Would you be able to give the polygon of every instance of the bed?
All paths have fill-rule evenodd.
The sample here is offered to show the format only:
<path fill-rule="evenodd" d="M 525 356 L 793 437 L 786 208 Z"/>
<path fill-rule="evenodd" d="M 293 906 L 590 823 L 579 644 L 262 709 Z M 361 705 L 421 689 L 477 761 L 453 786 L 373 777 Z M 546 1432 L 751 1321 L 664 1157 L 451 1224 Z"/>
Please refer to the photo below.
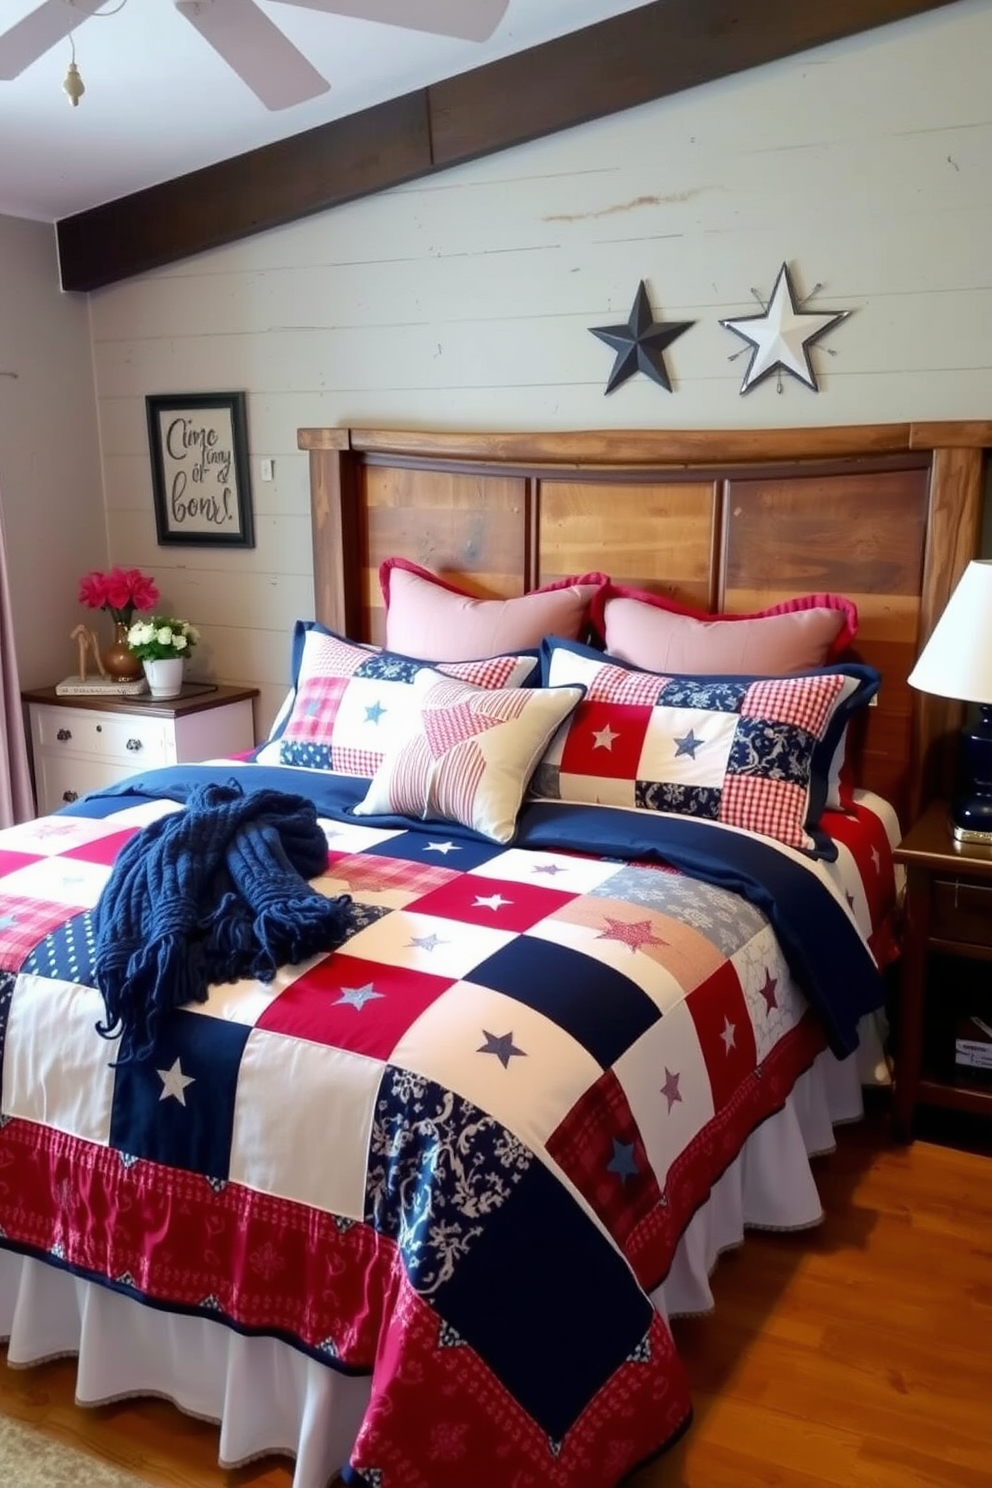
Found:
<path fill-rule="evenodd" d="M 293 1488 L 321 1488 L 337 1473 L 371 1488 L 501 1488 L 509 1482 L 609 1488 L 687 1429 L 692 1409 L 667 1319 L 711 1307 L 708 1274 L 748 1226 L 803 1229 L 821 1216 L 807 1156 L 830 1148 L 834 1124 L 859 1117 L 863 1082 L 886 1077 L 877 1017 L 896 934 L 891 848 L 904 821 L 947 779 L 954 708 L 905 686 L 912 660 L 978 542 L 989 425 L 933 424 L 810 430 L 480 435 L 301 429 L 310 464 L 317 615 L 294 636 L 293 689 L 256 757 L 140 776 L 0 839 L 0 1327 L 13 1365 L 74 1353 L 81 1403 L 152 1393 L 220 1423 L 220 1460 L 227 1466 L 275 1451 L 295 1458 Z M 597 598 L 648 605 L 650 622 L 683 612 L 794 616 L 793 597 L 844 595 L 857 604 L 858 628 L 839 656 L 781 677 L 666 670 L 645 695 L 645 665 L 573 634 L 464 661 L 395 659 L 424 617 L 396 597 L 420 565 L 486 603 L 537 596 L 555 608 L 581 575 Z M 685 762 L 734 708 L 767 737 L 786 699 L 801 715 L 815 760 L 791 815 L 775 784 L 757 798 L 682 765 L 679 777 L 601 763 L 619 739 L 606 704 L 651 730 L 659 708 L 679 708 L 678 751 Z M 150 925 L 170 990 L 158 1012 L 124 995 Z M 402 687 L 405 723 L 370 761 L 341 720 L 378 721 Z M 475 750 L 472 789 L 442 774 L 454 730 L 511 742 Z M 221 970 L 206 1001 L 183 1001 L 190 938 L 205 946 L 198 973 Z M 468 644 L 443 584 L 431 593 L 441 634 Z M 318 891 L 304 902 L 317 940 L 284 910 L 299 878 Z M 395 809 L 444 786 L 445 818 Z M 215 896 L 194 921 L 186 887 Z M 113 1044 L 94 1031 L 101 1021 L 126 1032 Z M 398 586 L 387 610 L 381 574 Z"/>

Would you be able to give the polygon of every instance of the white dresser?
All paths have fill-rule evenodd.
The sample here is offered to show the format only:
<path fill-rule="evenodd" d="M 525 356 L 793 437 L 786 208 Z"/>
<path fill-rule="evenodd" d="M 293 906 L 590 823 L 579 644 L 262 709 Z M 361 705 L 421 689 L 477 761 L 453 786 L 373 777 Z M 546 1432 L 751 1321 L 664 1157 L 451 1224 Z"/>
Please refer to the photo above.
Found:
<path fill-rule="evenodd" d="M 46 815 L 86 794 L 131 775 L 162 766 L 226 757 L 250 750 L 255 744 L 252 700 L 259 690 L 218 685 L 209 689 L 192 683 L 179 698 L 166 701 L 147 698 L 108 699 L 104 697 L 58 696 L 53 687 L 22 693 L 28 709 L 38 815 Z"/>

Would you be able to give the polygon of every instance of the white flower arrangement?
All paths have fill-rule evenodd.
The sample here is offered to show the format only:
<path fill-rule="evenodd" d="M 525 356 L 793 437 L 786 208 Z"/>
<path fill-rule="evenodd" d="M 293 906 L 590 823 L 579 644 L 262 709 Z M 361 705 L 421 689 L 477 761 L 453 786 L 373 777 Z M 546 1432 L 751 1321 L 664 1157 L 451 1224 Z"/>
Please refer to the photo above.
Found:
<path fill-rule="evenodd" d="M 128 647 L 133 654 L 144 661 L 185 658 L 200 638 L 198 630 L 186 621 L 170 617 L 154 616 L 148 620 L 135 622 L 130 627 L 127 634 Z"/>

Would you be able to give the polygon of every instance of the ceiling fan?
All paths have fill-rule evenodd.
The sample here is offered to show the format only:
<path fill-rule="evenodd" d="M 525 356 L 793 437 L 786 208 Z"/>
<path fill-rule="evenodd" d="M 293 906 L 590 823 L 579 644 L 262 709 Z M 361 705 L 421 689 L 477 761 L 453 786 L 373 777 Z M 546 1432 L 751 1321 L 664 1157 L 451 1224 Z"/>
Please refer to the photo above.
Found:
<path fill-rule="evenodd" d="M 177 9 L 271 111 L 290 107 L 326 92 L 331 85 L 253 0 L 172 0 Z M 510 0 L 277 0 L 277 3 L 468 40 L 483 41 L 493 34 Z M 47 0 L 0 36 L 0 81 L 13 79 L 102 8 L 108 0 Z"/>

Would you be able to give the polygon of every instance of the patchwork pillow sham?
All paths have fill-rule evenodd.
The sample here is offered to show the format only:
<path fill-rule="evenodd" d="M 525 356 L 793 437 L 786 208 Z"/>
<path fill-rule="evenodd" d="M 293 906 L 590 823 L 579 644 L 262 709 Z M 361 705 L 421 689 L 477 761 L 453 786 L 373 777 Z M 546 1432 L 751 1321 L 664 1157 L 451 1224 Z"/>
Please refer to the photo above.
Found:
<path fill-rule="evenodd" d="M 354 808 L 356 815 L 400 815 L 458 823 L 502 844 L 512 840 L 521 803 L 532 773 L 553 734 L 584 694 L 581 686 L 485 690 L 426 669 L 417 674 L 411 690 L 417 703 L 407 719 L 406 733 L 388 749 L 363 801 Z"/>
<path fill-rule="evenodd" d="M 609 659 L 591 648 L 550 638 L 542 646 L 542 674 L 547 686 L 583 685 L 586 696 L 550 744 L 533 777 L 530 794 L 541 798 L 641 808 L 711 819 L 764 835 L 816 856 L 832 858 L 837 850 L 818 826 L 843 733 L 852 715 L 868 703 L 880 684 L 876 670 L 856 663 L 784 677 L 673 675 L 642 671 Z"/>
<path fill-rule="evenodd" d="M 386 609 L 386 645 L 409 655 L 436 663 L 460 661 L 537 647 L 545 635 L 554 634 L 574 639 L 583 635 L 588 623 L 589 605 L 594 595 L 608 580 L 605 574 L 595 572 L 561 580 L 528 593 L 505 600 L 487 600 L 474 597 L 432 571 L 399 557 L 390 557 L 380 565 L 379 578 Z"/>
<path fill-rule="evenodd" d="M 423 661 L 350 641 L 313 622 L 297 622 L 293 643 L 293 688 L 269 739 L 256 753 L 255 759 L 262 764 L 279 763 L 332 771 L 344 775 L 371 778 L 379 767 L 387 747 L 417 707 L 412 684 L 426 666 Z M 537 651 L 444 665 L 445 673 L 483 689 L 521 687 L 539 671 Z"/>
<path fill-rule="evenodd" d="M 834 661 L 847 649 L 857 632 L 858 616 L 855 603 L 842 595 L 822 593 L 793 598 L 761 611 L 744 614 L 710 614 L 684 606 L 664 597 L 610 583 L 596 592 L 591 603 L 590 621 L 609 655 L 644 669 L 689 674 L 778 675 L 808 670 Z"/>

